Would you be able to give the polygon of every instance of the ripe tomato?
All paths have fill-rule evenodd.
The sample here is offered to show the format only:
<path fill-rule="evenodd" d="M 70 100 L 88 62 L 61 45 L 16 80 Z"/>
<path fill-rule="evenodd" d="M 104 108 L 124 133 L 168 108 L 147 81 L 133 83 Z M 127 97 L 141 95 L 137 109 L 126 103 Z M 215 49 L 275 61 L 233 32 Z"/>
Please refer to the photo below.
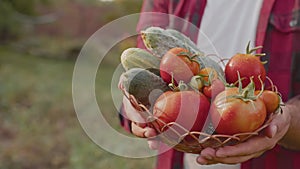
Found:
<path fill-rule="evenodd" d="M 214 79 L 211 83 L 211 85 L 209 86 L 205 86 L 203 89 L 203 94 L 209 98 L 210 98 L 214 99 L 215 97 L 216 96 L 221 92 L 225 90 L 225 86 L 223 82 L 219 79 Z"/>
<path fill-rule="evenodd" d="M 264 123 L 266 116 L 266 108 L 264 103 L 259 97 L 255 100 L 247 101 L 243 101 L 242 99 L 234 97 L 239 95 L 238 88 L 228 88 L 224 91 L 217 95 L 215 99 L 212 104 L 210 112 L 212 123 L 215 128 L 216 132 L 220 134 L 226 134 L 230 135 L 247 132 L 252 132 L 259 128 Z"/>
<path fill-rule="evenodd" d="M 160 65 L 160 73 L 163 80 L 168 83 L 171 83 L 172 79 L 172 74 L 174 79 L 175 83 L 177 83 L 181 80 L 182 80 L 186 83 L 188 83 L 192 77 L 198 73 L 200 69 L 200 64 L 196 61 L 191 59 L 191 53 L 186 49 L 177 47 L 171 49 L 162 57 Z"/>
<path fill-rule="evenodd" d="M 208 115 L 209 107 L 210 107 L 210 103 L 206 97 L 202 93 L 193 91 L 181 91 L 179 92 L 167 91 L 160 96 L 156 101 L 153 108 L 153 115 L 159 119 L 157 121 L 161 130 L 166 125 L 163 123 L 168 123 L 175 122 L 190 131 L 201 131 L 204 124 Z"/>
<path fill-rule="evenodd" d="M 235 54 L 229 61 L 226 65 L 225 67 L 225 71 L 226 81 L 229 83 L 234 83 L 238 80 L 238 76 L 237 72 L 239 72 L 241 78 L 245 78 L 246 79 L 242 80 L 242 85 L 243 87 L 247 86 L 250 82 L 250 77 L 253 76 L 254 78 L 255 88 L 260 90 L 262 85 L 259 79 L 259 75 L 261 79 L 263 81 L 265 81 L 266 77 L 266 72 L 264 66 L 261 62 L 259 58 L 251 54 Z"/>
<path fill-rule="evenodd" d="M 259 96 L 263 101 L 266 107 L 266 110 L 268 114 L 274 113 L 279 107 L 281 103 L 281 99 L 279 95 L 275 92 L 268 90 L 264 90 L 260 96 Z M 255 94 L 257 95 L 261 92 L 259 91 L 255 91 Z"/>

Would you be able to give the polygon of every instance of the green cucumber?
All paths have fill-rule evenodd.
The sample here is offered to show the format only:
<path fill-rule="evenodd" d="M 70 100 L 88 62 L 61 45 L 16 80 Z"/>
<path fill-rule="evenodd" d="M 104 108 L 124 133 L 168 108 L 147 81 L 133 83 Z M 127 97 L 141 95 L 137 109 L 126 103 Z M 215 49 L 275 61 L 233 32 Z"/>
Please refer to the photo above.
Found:
<path fill-rule="evenodd" d="M 144 44 L 147 48 L 150 51 L 156 56 L 161 57 L 169 50 L 172 48 L 176 47 L 180 47 L 184 44 L 177 40 L 178 39 L 167 32 L 163 29 L 158 27 L 150 27 L 143 31 L 141 31 L 141 36 L 143 40 Z"/>
<path fill-rule="evenodd" d="M 157 57 L 153 55 L 147 51 L 143 49 L 137 48 L 129 48 L 125 50 L 124 50 L 122 54 L 121 55 L 121 61 L 122 65 L 126 71 L 132 68 L 141 68 L 145 69 L 150 68 L 154 68 L 158 69 L 160 64 L 160 58 Z"/>
<path fill-rule="evenodd" d="M 167 29 L 164 31 L 175 37 L 179 40 L 183 41 L 182 42 L 186 47 L 188 49 L 193 53 L 196 53 L 200 56 L 204 56 L 204 53 L 198 49 L 197 45 L 188 37 L 182 33 L 174 29 Z"/>
<path fill-rule="evenodd" d="M 122 74 L 122 84 L 125 90 L 130 94 L 134 96 L 137 100 L 139 102 L 149 108 L 162 93 L 170 89 L 167 84 L 163 81 L 161 77 L 153 73 L 148 70 L 140 68 L 132 68 Z"/>

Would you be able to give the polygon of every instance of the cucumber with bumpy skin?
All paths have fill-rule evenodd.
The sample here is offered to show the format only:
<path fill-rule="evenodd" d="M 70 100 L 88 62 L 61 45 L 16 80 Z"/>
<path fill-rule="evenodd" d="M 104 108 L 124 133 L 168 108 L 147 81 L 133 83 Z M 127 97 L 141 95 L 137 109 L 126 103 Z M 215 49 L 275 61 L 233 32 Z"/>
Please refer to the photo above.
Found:
<path fill-rule="evenodd" d="M 163 81 L 161 77 L 153 73 L 148 70 L 139 68 L 133 68 L 129 70 L 122 74 L 122 85 L 127 92 L 135 97 L 138 101 L 144 105 L 149 108 L 160 95 L 164 92 L 170 89 L 167 84 Z"/>
<path fill-rule="evenodd" d="M 147 48 L 149 50 L 155 55 L 159 57 L 162 57 L 166 52 L 172 48 L 177 47 L 185 47 L 184 43 L 173 36 L 169 33 L 167 32 L 163 29 L 159 27 L 150 27 L 143 31 L 141 31 L 141 36 L 145 45 Z"/>
<path fill-rule="evenodd" d="M 145 30 L 140 32 L 144 43 L 148 50 L 149 50 L 155 55 L 159 57 L 160 57 L 164 56 L 166 52 L 175 47 L 180 47 L 184 48 L 188 50 L 193 54 L 197 55 L 196 59 L 200 64 L 201 68 L 208 67 L 214 68 L 218 73 L 220 76 L 224 76 L 224 73 L 222 69 L 218 63 L 210 58 L 205 56 L 204 53 L 199 50 L 194 42 L 193 42 L 187 37 L 183 34 L 177 31 L 172 29 L 168 29 L 166 30 L 159 27 L 150 27 Z"/>
<path fill-rule="evenodd" d="M 158 69 L 160 64 L 160 58 L 157 57 L 153 55 L 147 51 L 139 48 L 127 48 L 129 49 L 124 50 L 122 54 L 121 55 L 121 61 L 122 65 L 126 71 L 132 68 L 142 68 L 146 69 L 149 68 L 154 68 Z"/>
<path fill-rule="evenodd" d="M 183 41 L 183 42 L 187 49 L 189 49 L 194 53 L 198 53 L 199 56 L 204 56 L 204 53 L 198 49 L 197 45 L 188 37 L 182 33 L 174 29 L 167 29 L 164 31 L 175 37 L 179 40 Z"/>

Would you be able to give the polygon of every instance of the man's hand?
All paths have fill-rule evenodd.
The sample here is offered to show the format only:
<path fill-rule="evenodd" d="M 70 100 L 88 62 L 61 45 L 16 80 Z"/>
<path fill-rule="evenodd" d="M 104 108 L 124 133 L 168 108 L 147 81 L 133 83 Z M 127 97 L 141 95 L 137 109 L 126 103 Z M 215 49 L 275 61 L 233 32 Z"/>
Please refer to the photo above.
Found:
<path fill-rule="evenodd" d="M 198 163 L 203 165 L 220 163 L 229 164 L 235 164 L 244 162 L 250 159 L 255 158 L 261 155 L 266 151 L 271 149 L 282 139 L 289 129 L 291 117 L 287 107 L 283 107 L 283 114 L 277 113 L 274 118 L 271 122 L 269 126 L 265 129 L 263 133 L 257 136 L 252 137 L 245 142 L 232 146 L 225 146 L 215 150 L 216 149 L 208 148 L 204 149 L 198 157 L 197 160 Z"/>
<path fill-rule="evenodd" d="M 126 97 L 123 98 L 123 103 L 127 118 L 130 120 L 131 120 L 132 133 L 137 136 L 143 138 L 148 138 L 148 140 L 149 148 L 153 149 L 157 149 L 158 147 L 159 142 L 156 140 L 155 141 L 156 132 L 154 129 L 147 126 L 146 123 L 145 119 L 138 113 L 136 109 L 134 109 L 134 108 Z"/>

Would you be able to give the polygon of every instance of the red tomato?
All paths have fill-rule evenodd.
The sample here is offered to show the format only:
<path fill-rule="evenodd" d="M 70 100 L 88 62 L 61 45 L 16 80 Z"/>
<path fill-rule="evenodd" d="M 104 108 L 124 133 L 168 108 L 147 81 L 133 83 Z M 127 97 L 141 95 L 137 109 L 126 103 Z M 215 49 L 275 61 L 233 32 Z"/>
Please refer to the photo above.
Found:
<path fill-rule="evenodd" d="M 251 54 L 235 54 L 229 61 L 226 65 L 225 67 L 225 71 L 226 81 L 229 83 L 234 83 L 238 80 L 238 76 L 237 72 L 239 72 L 241 78 L 245 78 L 246 79 L 242 80 L 242 85 L 243 87 L 247 86 L 250 82 L 250 77 L 253 76 L 254 78 L 255 88 L 260 90 L 262 85 L 259 79 L 259 75 L 261 79 L 263 81 L 265 81 L 266 77 L 266 72 L 264 66 L 259 59 L 260 58 Z"/>
<path fill-rule="evenodd" d="M 225 86 L 223 82 L 219 79 L 214 79 L 211 83 L 211 85 L 209 86 L 205 86 L 203 89 L 203 94 L 209 98 L 215 98 L 215 96 L 216 96 L 221 92 L 225 90 Z"/>
<path fill-rule="evenodd" d="M 230 135 L 247 132 L 252 132 L 259 128 L 264 123 L 266 116 L 266 108 L 264 103 L 259 97 L 255 100 L 249 101 L 244 101 L 239 98 L 231 97 L 238 95 L 238 88 L 227 88 L 226 90 L 217 95 L 215 99 L 212 104 L 210 112 L 212 123 L 215 128 L 216 132 L 220 134 L 226 134 Z"/>
<path fill-rule="evenodd" d="M 275 92 L 268 90 L 264 90 L 260 96 L 260 97 L 263 101 L 266 107 L 266 110 L 268 114 L 274 113 L 279 107 L 281 103 L 281 99 L 279 95 Z M 255 93 L 256 95 L 260 93 L 260 91 L 255 91 Z"/>
<path fill-rule="evenodd" d="M 182 91 L 178 92 L 168 91 L 164 93 L 157 99 L 153 108 L 153 115 L 159 119 L 157 121 L 161 130 L 165 124 L 163 123 L 168 123 L 175 122 L 190 131 L 201 131 L 204 124 L 208 115 L 209 107 L 210 107 L 210 103 L 206 97 L 202 93 L 193 91 Z"/>
<path fill-rule="evenodd" d="M 182 80 L 186 83 L 188 83 L 192 77 L 198 73 L 200 69 L 200 65 L 197 61 L 193 60 L 190 58 L 191 54 L 187 49 L 181 48 L 172 48 L 163 56 L 160 65 L 160 74 L 163 80 L 168 83 L 171 83 L 172 79 L 172 74 L 173 76 L 174 80 L 177 84 L 180 80 Z"/>

